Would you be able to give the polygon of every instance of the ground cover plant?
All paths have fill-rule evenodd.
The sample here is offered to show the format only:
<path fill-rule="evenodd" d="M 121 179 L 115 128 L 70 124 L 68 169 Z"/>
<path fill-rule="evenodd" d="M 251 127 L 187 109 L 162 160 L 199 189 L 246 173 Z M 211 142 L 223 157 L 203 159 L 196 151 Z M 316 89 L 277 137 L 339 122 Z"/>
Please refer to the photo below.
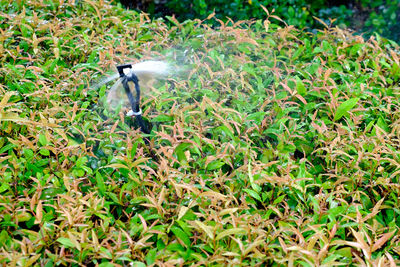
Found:
<path fill-rule="evenodd" d="M 327 28 L 315 35 L 300 31 L 292 26 L 278 27 L 279 18 L 265 10 L 267 19 L 258 21 L 223 22 L 214 30 L 199 20 L 180 23 L 170 17 L 171 28 L 161 19 L 152 21 L 145 15 L 113 6 L 106 1 L 1 1 L 0 70 L 0 263 L 9 266 L 97 265 L 101 266 L 148 265 L 218 265 L 329 266 L 338 265 L 399 266 L 400 187 L 399 46 L 376 35 L 367 40 L 336 28 Z M 169 81 L 159 84 L 157 93 L 143 98 L 144 115 L 153 125 L 152 132 L 145 137 L 130 119 L 110 111 L 104 104 L 107 85 L 94 90 L 93 85 L 106 71 L 121 62 L 142 60 L 149 58 L 164 59 L 181 68 Z"/>

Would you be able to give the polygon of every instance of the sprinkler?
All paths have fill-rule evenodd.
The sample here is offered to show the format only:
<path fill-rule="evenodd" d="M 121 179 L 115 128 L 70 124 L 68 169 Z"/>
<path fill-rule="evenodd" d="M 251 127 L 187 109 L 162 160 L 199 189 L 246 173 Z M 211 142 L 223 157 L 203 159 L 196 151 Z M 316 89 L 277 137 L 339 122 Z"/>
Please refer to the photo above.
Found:
<path fill-rule="evenodd" d="M 102 81 L 96 86 L 97 88 L 113 80 L 118 79 L 110 89 L 107 95 L 107 102 L 112 107 L 127 101 L 125 101 L 127 96 L 131 110 L 125 114 L 130 117 L 134 116 L 138 123 L 142 132 L 149 135 L 150 131 L 144 122 L 142 116 L 142 111 L 140 107 L 141 85 L 148 85 L 149 81 L 154 79 L 165 78 L 171 70 L 169 65 L 162 61 L 154 61 L 150 60 L 137 63 L 138 64 L 124 64 L 116 66 L 118 71 L 118 72 Z M 134 96 L 130 87 L 130 84 L 134 86 L 135 96 Z"/>
<path fill-rule="evenodd" d="M 127 112 L 127 116 L 135 116 L 138 123 L 143 133 L 149 134 L 150 132 L 145 125 L 143 121 L 142 115 L 142 111 L 140 107 L 140 89 L 139 80 L 135 73 L 132 70 L 132 64 L 117 65 L 117 69 L 121 79 L 121 82 L 124 88 L 126 94 L 129 100 L 131 107 L 131 111 Z M 135 87 L 136 93 L 136 100 L 133 96 L 129 86 L 128 82 L 133 82 Z M 124 69 L 129 69 L 126 75 Z"/>

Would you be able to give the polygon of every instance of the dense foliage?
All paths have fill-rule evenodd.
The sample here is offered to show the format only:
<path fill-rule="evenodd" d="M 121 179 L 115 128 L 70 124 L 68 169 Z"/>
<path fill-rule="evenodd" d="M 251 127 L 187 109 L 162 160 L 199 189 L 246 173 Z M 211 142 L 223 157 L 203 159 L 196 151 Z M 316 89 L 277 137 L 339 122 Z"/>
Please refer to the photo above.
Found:
<path fill-rule="evenodd" d="M 400 109 L 399 104 L 400 54 L 398 45 L 375 36 L 366 41 L 338 28 L 327 28 L 315 35 L 289 27 L 278 26 L 279 18 L 265 12 L 267 20 L 222 23 L 215 30 L 198 20 L 181 23 L 170 17 L 171 28 L 160 19 L 151 21 L 146 15 L 124 10 L 101 1 L 1 1 L 0 16 L 0 163 L 0 263 L 4 265 L 82 265 L 119 266 L 134 262 L 136 266 L 168 264 L 295 265 L 400 265 L 400 187 Z M 123 113 L 114 114 L 103 105 L 107 86 L 94 90 L 92 84 L 117 63 L 148 58 L 166 59 L 180 69 L 169 81 L 158 85 L 158 94 L 144 96 L 144 116 L 153 123 L 152 133 L 145 137 Z"/>
<path fill-rule="evenodd" d="M 124 0 L 120 0 L 125 6 L 145 11 L 155 16 L 162 16 L 174 14 L 180 22 L 189 19 L 200 18 L 204 19 L 214 11 L 218 19 L 224 20 L 228 17 L 235 21 L 240 20 L 247 20 L 252 18 L 265 19 L 265 12 L 260 8 L 261 4 L 270 10 L 274 9 L 276 15 L 280 16 L 285 22 L 298 28 L 320 29 L 324 26 L 317 20 L 313 18 L 313 16 L 323 20 L 327 24 L 337 25 L 341 27 L 347 27 L 355 31 L 368 37 L 375 32 L 381 35 L 396 41 L 400 41 L 400 0 L 377 0 L 373 1 L 367 0 L 336 1 L 328 0 L 288 0 L 284 1 L 272 0 L 216 0 L 212 1 L 200 0 L 166 0 L 162 1 L 146 0 L 138 1 Z"/>

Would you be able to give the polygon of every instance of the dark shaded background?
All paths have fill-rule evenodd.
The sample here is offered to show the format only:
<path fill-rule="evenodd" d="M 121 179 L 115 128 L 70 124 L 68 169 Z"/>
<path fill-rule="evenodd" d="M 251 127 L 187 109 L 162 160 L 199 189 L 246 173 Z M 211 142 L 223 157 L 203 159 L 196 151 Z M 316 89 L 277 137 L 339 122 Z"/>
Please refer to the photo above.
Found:
<path fill-rule="evenodd" d="M 323 28 L 322 24 L 315 20 L 313 16 L 318 17 L 330 25 L 330 19 L 337 19 L 332 25 L 351 29 L 358 33 L 368 37 L 375 32 L 386 38 L 400 42 L 400 0 L 378 0 L 374 1 L 364 0 L 352 0 L 348 1 L 342 0 L 337 1 L 329 0 L 288 0 L 284 1 L 274 0 L 216 0 L 212 1 L 200 0 L 191 1 L 187 0 L 120 0 L 121 4 L 127 8 L 146 12 L 153 17 L 175 16 L 179 21 L 197 18 L 202 19 L 206 18 L 209 14 L 215 11 L 218 19 L 226 20 L 227 17 L 237 20 L 245 20 L 253 18 L 262 19 L 267 16 L 260 5 L 267 7 L 271 11 L 275 9 L 274 14 L 279 16 L 286 22 L 299 28 L 318 29 Z"/>

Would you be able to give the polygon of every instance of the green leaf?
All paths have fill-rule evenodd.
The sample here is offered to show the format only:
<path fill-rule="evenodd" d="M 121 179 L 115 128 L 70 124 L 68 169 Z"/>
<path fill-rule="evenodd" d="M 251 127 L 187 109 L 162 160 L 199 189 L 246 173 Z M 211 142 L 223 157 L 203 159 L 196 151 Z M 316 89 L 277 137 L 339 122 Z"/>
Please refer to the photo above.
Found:
<path fill-rule="evenodd" d="M 226 125 L 222 125 L 216 128 L 215 129 L 215 130 L 218 134 L 219 135 L 222 137 L 228 136 L 230 139 L 234 139 L 234 134 Z"/>
<path fill-rule="evenodd" d="M 336 113 L 334 117 L 334 121 L 336 121 L 343 117 L 347 112 L 348 112 L 358 103 L 359 99 L 360 98 L 353 98 L 349 99 L 344 102 L 337 108 Z"/>
<path fill-rule="evenodd" d="M 103 262 L 97 266 L 102 267 L 114 267 L 115 265 L 113 263 L 109 262 Z"/>
<path fill-rule="evenodd" d="M 242 235 L 246 233 L 246 231 L 242 228 L 234 228 L 226 230 L 225 230 L 217 235 L 215 240 L 218 240 L 224 238 L 225 236 L 232 235 Z"/>
<path fill-rule="evenodd" d="M 273 205 L 276 205 L 283 201 L 285 199 L 286 195 L 282 195 L 280 196 L 274 200 Z"/>
<path fill-rule="evenodd" d="M 75 245 L 69 238 L 61 237 L 57 239 L 57 243 L 58 242 L 64 246 L 65 247 L 70 248 L 74 248 L 75 246 Z"/>
<path fill-rule="evenodd" d="M 384 119 L 381 118 L 383 117 L 379 117 L 376 124 L 378 126 L 387 133 L 391 132 L 390 131 L 388 124 L 386 123 Z"/>
<path fill-rule="evenodd" d="M 80 168 L 88 161 L 87 157 L 80 157 L 76 162 L 76 164 L 75 162 L 76 167 Z"/>
<path fill-rule="evenodd" d="M 153 264 L 155 262 L 157 254 L 157 248 L 154 248 L 150 250 L 149 251 L 146 256 L 146 258 L 145 256 L 146 262 L 148 266 Z"/>
<path fill-rule="evenodd" d="M 214 235 L 213 228 L 210 226 L 206 225 L 203 223 L 199 221 L 195 221 L 196 224 L 205 232 L 208 237 L 212 240 L 214 239 Z"/>
<path fill-rule="evenodd" d="M 26 159 L 27 160 L 29 161 L 33 159 L 34 155 L 34 153 L 31 149 L 27 149 L 25 147 L 23 150 L 24 155 Z"/>
<path fill-rule="evenodd" d="M 175 154 L 176 154 L 178 159 L 180 162 L 184 161 L 188 161 L 187 160 L 185 153 L 186 149 L 192 145 L 191 143 L 180 143 L 175 149 Z"/>
<path fill-rule="evenodd" d="M 365 47 L 365 44 L 359 43 L 355 44 L 350 50 L 350 54 L 353 55 L 354 55 L 360 52 L 361 50 L 362 52 L 362 48 Z"/>
<path fill-rule="evenodd" d="M 243 192 L 244 190 L 247 194 L 261 202 L 262 201 L 260 196 L 256 191 L 249 189 L 243 189 Z"/>
<path fill-rule="evenodd" d="M 191 243 L 189 238 L 185 232 L 179 228 L 175 226 L 173 226 L 172 225 L 171 230 L 177 238 L 178 238 L 188 247 L 190 247 Z"/>
<path fill-rule="evenodd" d="M 9 189 L 10 187 L 11 186 L 7 183 L 2 183 L 0 187 L 0 193 L 2 193 Z"/>
<path fill-rule="evenodd" d="M 135 267 L 146 267 L 146 264 L 143 263 L 138 261 L 135 261 L 131 263 L 130 266 Z"/>
<path fill-rule="evenodd" d="M 153 121 L 151 122 L 167 122 L 174 121 L 174 117 L 172 116 L 167 115 L 163 114 L 161 114 L 159 115 L 151 120 Z"/>
<path fill-rule="evenodd" d="M 3 229 L 0 233 L 0 245 L 2 246 L 6 244 L 6 243 L 11 241 L 12 240 L 8 234 L 7 231 Z"/>
<path fill-rule="evenodd" d="M 112 199 L 114 203 L 119 204 L 121 204 L 120 200 L 118 198 L 115 193 L 109 192 L 107 192 L 107 196 L 111 198 Z"/>
<path fill-rule="evenodd" d="M 303 96 L 306 95 L 307 91 L 305 86 L 301 79 L 300 78 L 296 76 L 296 88 L 298 93 Z"/>
<path fill-rule="evenodd" d="M 104 178 L 102 176 L 99 172 L 96 172 L 96 175 L 95 175 L 98 188 L 99 188 L 100 192 L 104 194 L 106 191 L 106 187 L 104 182 Z"/>
<path fill-rule="evenodd" d="M 325 51 L 330 52 L 334 49 L 332 47 L 331 45 L 328 41 L 324 40 L 322 42 L 322 46 Z"/>
<path fill-rule="evenodd" d="M 148 34 L 146 34 L 138 36 L 138 39 L 142 41 L 146 41 L 154 39 L 154 35 L 150 33 Z"/>
<path fill-rule="evenodd" d="M 48 142 L 45 135 L 43 134 L 39 134 L 39 144 L 40 142 L 41 146 L 44 146 L 48 144 Z"/>
<path fill-rule="evenodd" d="M 266 112 L 260 111 L 261 112 L 256 112 L 249 115 L 248 114 L 247 120 L 249 121 L 253 121 L 253 119 L 256 123 L 257 124 L 261 124 L 262 120 L 265 118 Z"/>
<path fill-rule="evenodd" d="M 6 145 L 0 149 L 0 154 L 4 153 L 5 152 L 14 148 L 15 147 L 17 146 L 11 143 L 10 143 Z"/>
<path fill-rule="evenodd" d="M 225 163 L 223 161 L 217 160 L 215 160 L 213 161 L 208 164 L 207 165 L 206 169 L 210 171 L 213 170 L 220 169 Z"/>
<path fill-rule="evenodd" d="M 50 151 L 47 149 L 42 148 L 42 149 L 39 150 L 39 153 L 44 156 L 49 156 L 50 155 Z"/>

